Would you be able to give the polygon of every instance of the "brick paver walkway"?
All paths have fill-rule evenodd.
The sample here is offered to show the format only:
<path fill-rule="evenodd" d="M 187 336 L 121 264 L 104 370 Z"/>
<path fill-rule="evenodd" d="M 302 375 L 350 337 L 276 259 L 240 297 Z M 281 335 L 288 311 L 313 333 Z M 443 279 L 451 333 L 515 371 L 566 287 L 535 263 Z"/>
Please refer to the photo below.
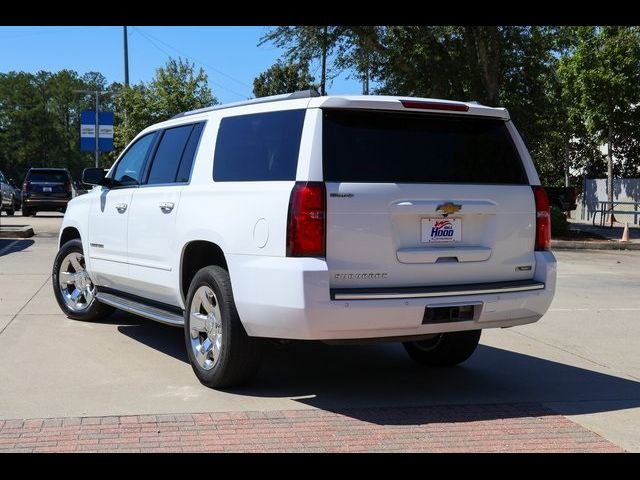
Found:
<path fill-rule="evenodd" d="M 623 450 L 594 433 L 537 404 L 502 404 L 495 405 L 451 406 L 396 408 L 346 409 L 335 412 L 320 410 L 205 413 L 201 414 L 124 416 L 14 420 L 0 420 L 0 452 L 80 452 L 103 451 L 134 452 L 299 452 L 504 452 L 619 452 Z"/>

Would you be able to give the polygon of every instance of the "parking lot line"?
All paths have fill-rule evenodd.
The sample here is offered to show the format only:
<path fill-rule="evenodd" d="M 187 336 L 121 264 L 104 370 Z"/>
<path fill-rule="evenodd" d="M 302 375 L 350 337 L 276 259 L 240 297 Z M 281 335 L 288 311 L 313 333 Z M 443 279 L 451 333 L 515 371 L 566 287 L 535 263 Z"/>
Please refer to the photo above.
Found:
<path fill-rule="evenodd" d="M 24 304 L 12 317 L 7 323 L 0 331 L 1 336 L 4 332 L 20 314 L 42 289 L 46 285 L 50 282 L 50 278 L 48 276 L 42 284 Z"/>

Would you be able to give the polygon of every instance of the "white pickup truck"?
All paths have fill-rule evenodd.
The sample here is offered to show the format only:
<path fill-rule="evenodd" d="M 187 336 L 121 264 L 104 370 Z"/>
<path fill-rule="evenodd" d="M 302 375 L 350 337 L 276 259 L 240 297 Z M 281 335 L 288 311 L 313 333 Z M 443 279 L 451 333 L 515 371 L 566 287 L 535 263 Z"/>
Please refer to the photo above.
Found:
<path fill-rule="evenodd" d="M 454 365 L 467 359 L 476 349 L 482 328 L 509 327 L 535 322 L 546 313 L 555 292 L 556 262 L 550 250 L 550 225 L 548 199 L 525 146 L 505 109 L 445 100 L 383 96 L 319 96 L 313 92 L 298 92 L 184 113 L 141 131 L 107 173 L 99 169 L 85 169 L 83 181 L 96 187 L 69 202 L 59 237 L 60 249 L 53 266 L 53 288 L 60 307 L 69 318 L 91 321 L 103 317 L 115 308 L 184 328 L 187 352 L 195 373 L 203 384 L 220 389 L 247 381 L 258 367 L 263 338 L 339 341 L 402 341 L 412 359 L 427 365 Z"/>

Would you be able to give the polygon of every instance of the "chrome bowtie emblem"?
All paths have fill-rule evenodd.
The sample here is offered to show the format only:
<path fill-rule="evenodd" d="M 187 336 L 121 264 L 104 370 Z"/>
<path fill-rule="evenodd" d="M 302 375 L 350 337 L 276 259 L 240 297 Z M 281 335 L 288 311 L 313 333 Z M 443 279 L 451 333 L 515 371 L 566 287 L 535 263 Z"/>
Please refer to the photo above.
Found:
<path fill-rule="evenodd" d="M 463 205 L 457 204 L 455 204 L 451 202 L 448 202 L 437 206 L 436 211 L 436 212 L 440 213 L 444 216 L 448 216 L 449 215 L 457 212 L 461 210 L 462 206 Z"/>

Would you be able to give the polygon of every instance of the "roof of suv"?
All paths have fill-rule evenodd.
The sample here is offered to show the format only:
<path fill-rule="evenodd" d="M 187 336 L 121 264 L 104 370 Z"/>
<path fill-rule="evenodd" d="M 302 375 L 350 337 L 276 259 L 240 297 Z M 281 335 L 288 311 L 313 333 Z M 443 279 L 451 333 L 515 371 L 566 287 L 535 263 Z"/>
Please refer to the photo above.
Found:
<path fill-rule="evenodd" d="M 33 167 L 28 170 L 30 171 L 61 171 L 66 172 L 70 171 L 66 168 L 52 167 Z"/>
<path fill-rule="evenodd" d="M 138 137 L 160 128 L 165 128 L 186 123 L 185 121 L 193 122 L 205 120 L 221 110 L 237 109 L 246 114 L 281 110 L 315 108 L 361 109 L 406 112 L 419 112 L 477 116 L 498 118 L 504 120 L 509 120 L 509 112 L 504 108 L 495 108 L 482 105 L 476 102 L 466 102 L 438 99 L 402 96 L 364 95 L 343 95 L 321 96 L 315 91 L 310 90 L 287 94 L 258 98 L 245 101 L 219 105 L 180 113 L 169 120 L 152 125 L 140 132 Z"/>

